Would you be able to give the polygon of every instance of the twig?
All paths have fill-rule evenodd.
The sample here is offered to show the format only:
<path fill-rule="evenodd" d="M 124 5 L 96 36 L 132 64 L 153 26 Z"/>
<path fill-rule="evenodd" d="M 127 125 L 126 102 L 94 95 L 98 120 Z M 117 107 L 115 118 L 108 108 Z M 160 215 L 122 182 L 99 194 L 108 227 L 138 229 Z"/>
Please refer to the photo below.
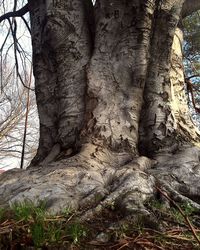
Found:
<path fill-rule="evenodd" d="M 194 237 L 200 246 L 200 241 L 196 233 L 195 229 L 192 225 L 189 219 L 184 213 L 182 209 L 181 209 L 179 205 L 164 192 L 157 186 L 156 189 L 168 200 L 177 208 L 185 220 L 192 233 Z"/>
<path fill-rule="evenodd" d="M 145 245 L 150 247 L 154 247 L 160 250 L 165 250 L 165 249 L 147 240 L 142 240 L 142 239 L 139 241 L 137 241 L 137 244 L 141 245 Z"/>
<path fill-rule="evenodd" d="M 129 245 L 129 243 L 126 243 L 124 244 L 117 249 L 118 250 L 120 250 Z"/>
<path fill-rule="evenodd" d="M 23 169 L 24 159 L 25 152 L 26 140 L 27 132 L 28 122 L 28 118 L 30 106 L 30 88 L 32 81 L 32 66 L 31 64 L 30 76 L 28 88 L 27 98 L 26 109 L 25 120 L 24 129 L 23 142 L 22 146 L 21 161 L 20 168 Z"/>

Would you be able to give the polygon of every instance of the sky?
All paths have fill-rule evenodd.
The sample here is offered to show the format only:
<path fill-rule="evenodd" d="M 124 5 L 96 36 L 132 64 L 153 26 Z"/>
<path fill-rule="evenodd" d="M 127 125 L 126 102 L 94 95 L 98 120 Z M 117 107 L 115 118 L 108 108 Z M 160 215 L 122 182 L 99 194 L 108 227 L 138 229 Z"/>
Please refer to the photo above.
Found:
<path fill-rule="evenodd" d="M 2 122 L 11 111 L 13 109 L 20 113 L 20 109 L 15 109 L 18 104 L 22 109 L 26 108 L 27 95 L 27 91 L 19 80 L 16 80 L 16 71 L 13 69 L 15 65 L 15 61 L 13 41 L 13 37 L 11 31 L 2 50 L 2 46 L 6 38 L 10 27 L 7 20 L 0 24 L 0 65 L 4 65 L 4 74 L 0 71 L 1 88 L 0 97 L 0 164 L 0 168 L 6 169 L 20 166 L 20 158 L 22 147 L 22 143 L 24 127 L 24 110 L 22 117 L 18 122 L 18 126 L 12 128 L 8 136 L 2 136 L 4 129 L 2 133 Z M 17 26 L 17 37 L 19 44 L 17 58 L 18 56 L 19 69 L 20 75 L 26 70 L 27 79 L 23 78 L 28 82 L 29 80 L 29 76 L 31 68 L 32 54 L 31 38 L 25 24 L 21 18 L 16 18 Z M 38 138 L 38 118 L 35 103 L 34 93 L 31 93 L 31 102 L 35 105 L 29 113 L 27 142 L 26 151 L 30 151 L 34 144 L 37 144 Z M 14 0 L 0 0 L 0 16 L 5 12 L 12 11 Z M 12 72 L 11 77 L 9 77 L 9 85 L 2 88 L 2 79 L 5 78 L 5 75 L 9 75 L 9 72 Z M 28 1 L 19 0 L 17 9 L 19 9 L 21 5 L 25 5 Z M 29 21 L 29 13 L 24 16 L 28 23 Z M 32 87 L 34 87 L 34 79 L 32 76 Z M 6 94 L 11 100 L 5 99 Z M 25 159 L 25 166 L 29 162 Z M 6 73 L 5 72 L 5 67 L 7 68 Z M 4 81 L 4 85 L 8 81 Z"/>

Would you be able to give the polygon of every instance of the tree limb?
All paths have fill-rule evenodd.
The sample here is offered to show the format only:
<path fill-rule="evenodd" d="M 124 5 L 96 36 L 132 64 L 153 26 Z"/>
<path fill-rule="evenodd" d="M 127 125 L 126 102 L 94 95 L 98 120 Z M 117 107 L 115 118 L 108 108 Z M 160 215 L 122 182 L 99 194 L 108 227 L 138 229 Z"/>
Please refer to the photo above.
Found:
<path fill-rule="evenodd" d="M 184 5 L 183 3 L 182 14 L 182 18 L 184 18 L 190 15 L 194 12 L 198 10 L 200 10 L 200 0 L 185 0 Z"/>
<path fill-rule="evenodd" d="M 187 77 L 188 81 L 189 80 L 193 78 L 200 77 L 200 74 L 197 74 Z"/>
<path fill-rule="evenodd" d="M 24 15 L 29 11 L 29 7 L 27 3 L 25 6 L 24 6 L 20 9 L 19 10 L 6 13 L 4 15 L 0 16 L 0 24 L 3 20 L 8 19 L 11 17 L 20 17 Z"/>

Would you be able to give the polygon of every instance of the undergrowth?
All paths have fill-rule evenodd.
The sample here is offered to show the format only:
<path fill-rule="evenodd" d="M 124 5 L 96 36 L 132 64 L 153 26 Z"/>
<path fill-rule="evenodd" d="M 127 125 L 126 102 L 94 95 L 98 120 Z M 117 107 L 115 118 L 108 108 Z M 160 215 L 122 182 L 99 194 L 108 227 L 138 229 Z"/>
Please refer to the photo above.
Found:
<path fill-rule="evenodd" d="M 123 212 L 114 207 L 111 209 L 107 208 L 103 210 L 101 214 L 86 222 L 81 222 L 80 217 L 81 212 L 74 211 L 69 208 L 65 208 L 59 215 L 52 215 L 47 211 L 45 201 L 41 201 L 36 205 L 29 201 L 14 204 L 9 208 L 0 208 L 0 249 L 66 249 L 111 249 L 115 250 L 128 249 L 151 249 L 166 250 L 177 249 L 181 250 L 200 249 L 200 245 L 197 238 L 200 237 L 200 220 L 199 211 L 193 208 L 189 203 L 177 205 L 180 209 L 172 204 L 167 205 L 156 199 L 152 199 L 144 205 L 150 213 L 149 216 L 135 215 L 131 215 L 124 218 Z M 187 219 L 192 226 L 188 226 Z"/>

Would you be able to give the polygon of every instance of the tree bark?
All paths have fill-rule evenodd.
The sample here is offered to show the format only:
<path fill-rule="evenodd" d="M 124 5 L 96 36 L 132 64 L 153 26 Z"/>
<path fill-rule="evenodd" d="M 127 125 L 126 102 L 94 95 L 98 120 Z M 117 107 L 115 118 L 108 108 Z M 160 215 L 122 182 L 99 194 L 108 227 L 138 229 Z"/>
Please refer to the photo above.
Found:
<path fill-rule="evenodd" d="M 140 4 L 135 1 L 97 1 L 95 11 L 96 23 L 95 42 L 95 46 L 88 70 L 88 83 L 86 104 L 87 108 L 86 115 L 86 126 L 82 132 L 90 143 L 98 140 L 98 143 L 107 147 L 116 152 L 128 152 L 132 155 L 138 154 L 137 146 L 138 144 L 138 129 L 139 119 L 142 103 L 142 97 L 147 69 L 149 52 L 148 50 L 151 33 L 151 29 L 155 4 L 153 0 L 145 4 Z"/>
<path fill-rule="evenodd" d="M 77 147 L 79 132 L 83 123 L 85 108 L 86 76 L 86 67 L 90 57 L 92 45 L 92 39 L 87 20 L 89 10 L 81 0 L 74 1 L 49 1 L 43 4 L 36 1 L 29 1 L 31 12 L 32 39 L 33 49 L 33 60 L 36 90 L 37 103 L 40 121 L 40 139 L 38 152 L 32 163 L 34 165 L 44 159 L 51 151 L 54 145 L 59 144 L 62 149 L 73 147 Z"/>
<path fill-rule="evenodd" d="M 67 205 L 77 209 L 87 207 L 86 217 L 99 212 L 103 207 L 114 205 L 116 209 L 123 209 L 124 213 L 139 211 L 148 214 L 145 204 L 146 200 L 155 195 L 156 185 L 160 185 L 176 199 L 189 201 L 196 207 L 200 207 L 196 202 L 197 191 L 189 187 L 194 183 L 199 189 L 199 149 L 191 145 L 199 142 L 199 134 L 190 117 L 185 96 L 181 45 L 182 41 L 182 34 L 178 26 L 184 1 L 176 0 L 163 1 L 157 0 L 97 0 L 94 9 L 90 1 L 74 0 L 47 1 L 43 3 L 30 0 L 33 58 L 37 101 L 40 120 L 40 144 L 37 154 L 28 170 L 1 176 L 0 180 L 2 184 L 0 204 L 28 198 L 34 200 L 47 199 L 49 207 L 55 212 Z M 16 180 L 20 179 L 20 185 Z M 9 182 L 13 183 L 10 188 Z"/>

